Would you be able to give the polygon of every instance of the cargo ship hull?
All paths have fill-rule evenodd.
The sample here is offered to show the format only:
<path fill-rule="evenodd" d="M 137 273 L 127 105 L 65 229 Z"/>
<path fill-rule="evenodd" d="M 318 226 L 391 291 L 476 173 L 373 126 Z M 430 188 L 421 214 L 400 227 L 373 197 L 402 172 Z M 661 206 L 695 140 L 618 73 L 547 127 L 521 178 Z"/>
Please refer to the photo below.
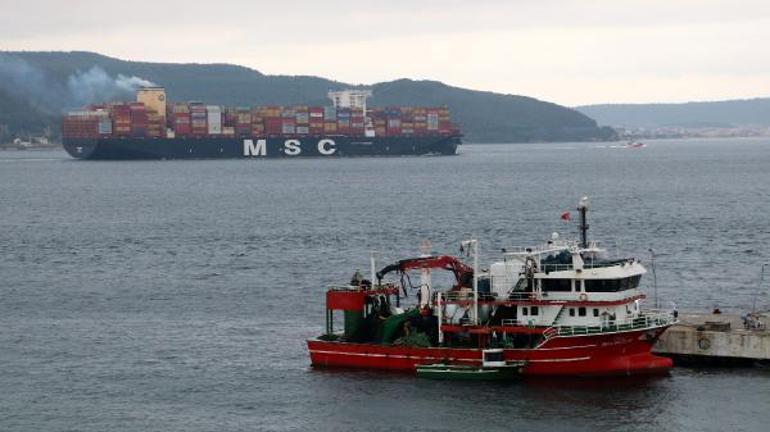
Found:
<path fill-rule="evenodd" d="M 255 159 L 264 158 L 331 157 L 399 156 L 428 155 L 454 155 L 461 140 L 459 135 L 439 136 L 356 137 L 337 135 L 319 136 L 277 137 L 216 137 L 208 136 L 198 137 L 156 138 L 107 137 L 103 138 L 64 138 L 63 143 L 64 148 L 72 157 L 80 159 L 103 160 L 239 158 Z"/>
<path fill-rule="evenodd" d="M 618 376 L 659 374 L 668 372 L 673 365 L 671 359 L 651 354 L 651 347 L 668 326 L 662 326 L 657 328 L 604 334 L 550 338 L 538 347 L 529 349 L 504 349 L 505 361 L 526 362 L 522 374 L 532 376 Z M 339 341 L 307 340 L 312 365 L 316 367 L 333 367 L 356 368 L 414 372 L 417 365 L 440 363 L 480 366 L 482 349 L 468 348 L 428 347 L 424 348 L 394 345 L 337 342 Z"/>

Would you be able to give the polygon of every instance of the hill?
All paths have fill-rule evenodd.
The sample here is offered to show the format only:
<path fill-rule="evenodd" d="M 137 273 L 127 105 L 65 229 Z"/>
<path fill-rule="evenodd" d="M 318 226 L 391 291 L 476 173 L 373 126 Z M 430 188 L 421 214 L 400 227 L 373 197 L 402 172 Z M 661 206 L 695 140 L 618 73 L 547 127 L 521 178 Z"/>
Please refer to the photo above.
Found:
<path fill-rule="evenodd" d="M 600 123 L 613 126 L 654 128 L 659 127 L 679 126 L 684 127 L 715 127 L 770 126 L 770 98 L 757 98 L 755 99 L 719 101 L 715 102 L 694 102 L 674 104 L 609 104 L 581 106 L 576 108 L 580 112 L 595 119 Z"/>
<path fill-rule="evenodd" d="M 131 62 L 88 52 L 0 52 L 0 124 L 6 124 L 12 132 L 19 133 L 47 125 L 57 127 L 60 114 L 90 103 L 131 98 L 132 90 L 139 85 L 152 83 L 166 87 L 170 100 L 200 100 L 213 104 L 249 106 L 275 104 L 327 104 L 326 91 L 358 86 L 312 76 L 266 75 L 249 68 L 226 64 L 186 64 Z M 446 105 L 451 109 L 453 119 L 461 125 L 468 142 L 511 142 L 597 140 L 613 138 L 614 130 L 598 127 L 594 120 L 572 109 L 527 97 L 469 90 L 450 86 L 436 81 L 416 81 L 403 79 L 370 85 L 375 94 L 369 103 L 374 106 L 397 105 Z"/>

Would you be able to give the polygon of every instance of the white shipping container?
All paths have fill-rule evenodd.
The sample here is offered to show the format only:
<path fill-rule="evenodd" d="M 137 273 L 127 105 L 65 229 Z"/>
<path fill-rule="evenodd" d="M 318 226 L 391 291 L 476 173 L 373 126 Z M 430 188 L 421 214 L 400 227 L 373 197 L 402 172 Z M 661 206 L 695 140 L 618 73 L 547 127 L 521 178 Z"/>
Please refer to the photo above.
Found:
<path fill-rule="evenodd" d="M 436 113 L 429 113 L 427 116 L 427 129 L 434 130 L 438 129 L 439 123 L 438 114 Z"/>
<path fill-rule="evenodd" d="M 98 110 L 96 111 L 72 111 L 67 114 L 69 117 L 88 118 L 102 118 L 109 117 L 109 112 L 102 110 Z"/>
<path fill-rule="evenodd" d="M 206 106 L 207 115 L 207 119 L 208 133 L 212 135 L 217 135 L 222 134 L 222 111 L 221 107 L 217 106 Z"/>
<path fill-rule="evenodd" d="M 401 120 L 399 119 L 388 119 L 388 124 L 387 122 L 388 127 L 393 128 L 397 128 L 401 127 Z"/>
<path fill-rule="evenodd" d="M 106 135 L 111 135 L 112 133 L 112 123 L 110 119 L 108 118 L 100 118 L 98 125 L 98 130 L 99 134 Z"/>

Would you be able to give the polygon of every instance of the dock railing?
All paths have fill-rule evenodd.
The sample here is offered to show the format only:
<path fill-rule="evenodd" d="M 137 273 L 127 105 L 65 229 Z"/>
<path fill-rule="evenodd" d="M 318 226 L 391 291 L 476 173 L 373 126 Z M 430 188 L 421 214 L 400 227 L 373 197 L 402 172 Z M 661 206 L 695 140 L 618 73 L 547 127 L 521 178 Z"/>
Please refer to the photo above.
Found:
<path fill-rule="evenodd" d="M 565 336 L 586 335 L 635 330 L 659 327 L 674 324 L 676 321 L 671 314 L 659 313 L 644 313 L 643 315 L 635 318 L 621 320 L 609 321 L 600 325 L 592 326 L 552 326 L 545 330 L 543 334 L 546 339 L 557 336 Z"/>

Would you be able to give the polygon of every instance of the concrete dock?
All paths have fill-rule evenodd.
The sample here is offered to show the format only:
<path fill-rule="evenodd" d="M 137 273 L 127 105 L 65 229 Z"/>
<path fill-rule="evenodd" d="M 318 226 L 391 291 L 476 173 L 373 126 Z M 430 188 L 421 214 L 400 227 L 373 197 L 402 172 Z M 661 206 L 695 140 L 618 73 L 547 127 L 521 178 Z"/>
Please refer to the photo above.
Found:
<path fill-rule="evenodd" d="M 770 362 L 770 332 L 767 328 L 767 324 L 770 320 L 770 313 L 752 314 L 747 321 L 739 315 L 729 314 L 679 314 L 680 322 L 667 330 L 658 341 L 653 349 L 655 353 L 672 357 L 677 365 L 751 365 L 756 363 Z"/>

